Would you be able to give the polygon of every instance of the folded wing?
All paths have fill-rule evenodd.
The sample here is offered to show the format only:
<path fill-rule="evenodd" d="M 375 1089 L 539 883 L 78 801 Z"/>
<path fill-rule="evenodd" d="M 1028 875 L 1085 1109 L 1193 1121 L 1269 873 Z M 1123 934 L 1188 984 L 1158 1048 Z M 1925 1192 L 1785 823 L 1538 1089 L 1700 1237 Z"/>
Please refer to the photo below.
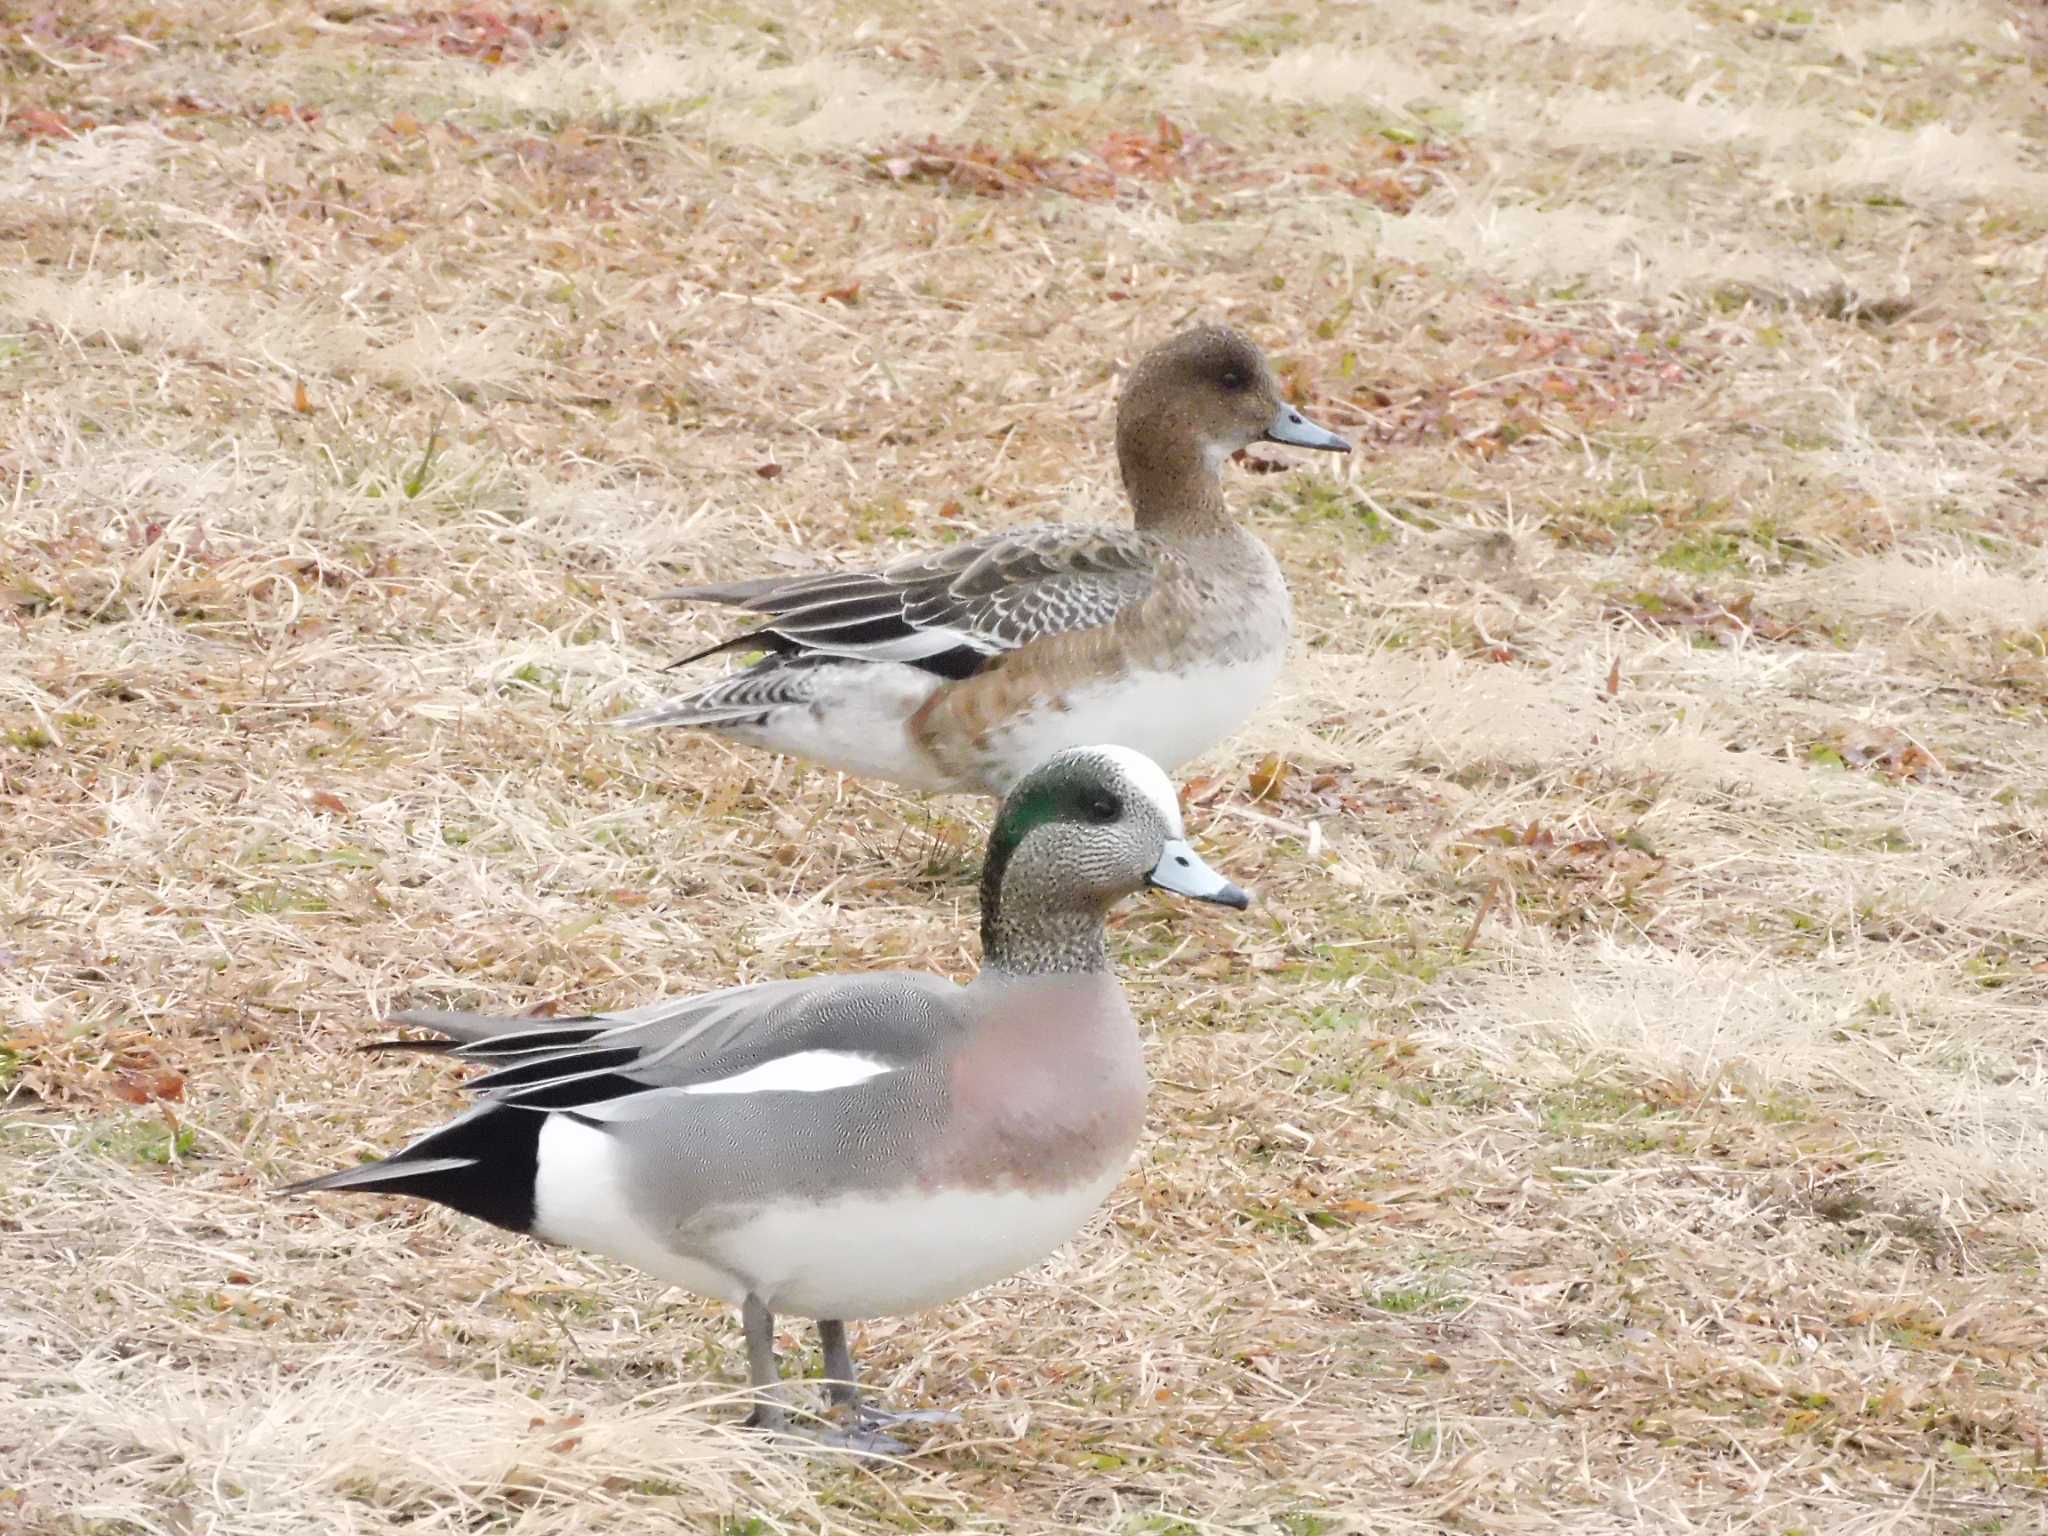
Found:
<path fill-rule="evenodd" d="M 757 649 L 781 655 L 906 662 L 951 677 L 970 676 L 990 659 L 1045 635 L 1105 625 L 1152 589 L 1164 553 L 1155 540 L 1135 531 L 1051 526 L 998 535 L 868 572 L 833 572 L 787 580 L 759 580 L 677 589 L 662 596 L 731 605 L 769 616 L 771 622 L 684 659 L 688 661 L 726 650 Z"/>
<path fill-rule="evenodd" d="M 569 1111 L 591 1118 L 629 1118 L 672 1103 L 676 1094 L 824 1091 L 915 1066 L 942 1044 L 954 1025 L 960 990 L 940 977 L 885 973 L 757 984 L 618 1012 L 544 1021 L 418 1011 L 396 1014 L 391 1022 L 430 1028 L 454 1043 L 384 1042 L 383 1047 L 440 1048 L 459 1059 L 492 1068 L 466 1087 L 490 1103 L 536 1110 Z"/>

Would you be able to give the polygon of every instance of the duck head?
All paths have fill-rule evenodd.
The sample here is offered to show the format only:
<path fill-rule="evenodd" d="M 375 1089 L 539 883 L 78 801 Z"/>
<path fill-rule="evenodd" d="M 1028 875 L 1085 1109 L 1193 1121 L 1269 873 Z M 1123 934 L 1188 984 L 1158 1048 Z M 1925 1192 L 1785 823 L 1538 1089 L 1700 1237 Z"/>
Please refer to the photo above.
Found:
<path fill-rule="evenodd" d="M 981 891 L 985 954 L 989 962 L 1007 971 L 1100 968 L 1103 919 L 1115 903 L 1149 886 L 1200 901 L 1243 909 L 1250 904 L 1246 893 L 1207 865 L 1188 843 L 1175 790 L 1166 775 L 1150 758 L 1127 747 L 1108 745 L 1067 749 L 1048 758 L 1017 782 L 1002 803 L 988 846 Z"/>
<path fill-rule="evenodd" d="M 1269 441 L 1299 447 L 1349 453 L 1351 444 L 1312 421 L 1284 397 L 1265 357 L 1249 339 L 1227 326 L 1202 326 L 1183 332 L 1150 352 L 1130 371 L 1119 400 L 1117 439 L 1120 467 L 1143 521 L 1154 486 L 1162 488 L 1193 474 L 1214 478 L 1228 457 L 1254 442 Z"/>

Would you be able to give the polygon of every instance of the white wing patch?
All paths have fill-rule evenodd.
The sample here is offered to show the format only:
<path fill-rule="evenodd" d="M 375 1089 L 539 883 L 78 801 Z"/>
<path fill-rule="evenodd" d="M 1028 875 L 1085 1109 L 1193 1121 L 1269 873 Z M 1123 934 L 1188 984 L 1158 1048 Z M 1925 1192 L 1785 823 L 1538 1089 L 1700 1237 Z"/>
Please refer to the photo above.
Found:
<path fill-rule="evenodd" d="M 695 1095 L 771 1092 L 823 1092 L 856 1084 L 896 1069 L 873 1056 L 854 1052 L 818 1049 L 801 1051 L 766 1062 L 735 1075 L 688 1086 L 682 1092 Z"/>
<path fill-rule="evenodd" d="M 928 628 L 874 643 L 834 643 L 827 634 L 806 634 L 799 630 L 800 642 L 805 651 L 869 661 L 894 661 L 913 662 L 963 646 L 985 649 L 985 643 L 961 631 L 944 628 Z"/>

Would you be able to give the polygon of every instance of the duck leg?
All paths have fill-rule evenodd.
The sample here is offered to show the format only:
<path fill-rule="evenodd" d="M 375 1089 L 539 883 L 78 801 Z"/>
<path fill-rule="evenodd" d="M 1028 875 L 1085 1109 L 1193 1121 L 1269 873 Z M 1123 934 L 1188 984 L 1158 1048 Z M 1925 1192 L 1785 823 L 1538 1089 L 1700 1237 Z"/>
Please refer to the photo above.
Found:
<path fill-rule="evenodd" d="M 844 1409 L 856 1419 L 861 1412 L 861 1397 L 844 1321 L 820 1319 L 817 1324 L 824 1355 L 824 1369 L 830 1407 Z"/>
<path fill-rule="evenodd" d="M 774 1349 L 774 1316 L 762 1299 L 750 1293 L 744 1299 L 742 1309 L 754 1406 L 744 1424 L 783 1439 L 808 1440 L 825 1447 L 861 1454 L 891 1456 L 904 1454 L 909 1447 L 883 1433 L 858 1410 L 848 1428 L 793 1426 L 788 1409 L 780 1398 L 781 1377 Z M 858 1391 L 851 1384 L 852 1369 L 842 1326 L 837 1336 L 837 1351 L 843 1359 L 847 1390 L 858 1405 Z M 833 1405 L 841 1403 L 838 1382 L 833 1383 Z M 834 1354 L 829 1340 L 827 1347 L 828 1371 Z"/>
<path fill-rule="evenodd" d="M 779 1399 L 780 1373 L 774 1350 L 774 1318 L 764 1302 L 750 1292 L 743 1298 L 742 1313 L 754 1405 L 745 1422 L 747 1426 L 775 1432 L 785 1432 L 789 1427 L 788 1412 Z"/>
<path fill-rule="evenodd" d="M 938 1410 L 902 1411 L 874 1407 L 864 1402 L 857 1383 L 856 1368 L 851 1355 L 846 1326 L 843 1321 L 819 1319 L 818 1325 L 823 1351 L 829 1403 L 832 1408 L 844 1410 L 851 1426 L 870 1432 L 894 1425 L 910 1423 L 959 1423 L 959 1414 Z"/>

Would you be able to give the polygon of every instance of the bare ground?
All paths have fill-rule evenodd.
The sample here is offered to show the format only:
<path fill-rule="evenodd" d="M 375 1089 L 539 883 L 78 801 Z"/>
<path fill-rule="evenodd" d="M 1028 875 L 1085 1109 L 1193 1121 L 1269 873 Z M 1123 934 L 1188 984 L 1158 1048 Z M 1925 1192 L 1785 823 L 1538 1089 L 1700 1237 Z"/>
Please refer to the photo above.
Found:
<path fill-rule="evenodd" d="M 2048 946 L 2048 31 L 2038 5 L 1433 4 L 574 6 L 565 11 L 32 0 L 0 7 L 0 1086 L 0 1529 L 68 1536 L 581 1531 L 1634 1532 L 2010 1532 L 2043 1528 Z M 1295 577 L 1304 642 L 1281 699 L 1192 776 L 1196 837 L 1261 903 L 1243 919 L 1139 905 L 1118 926 L 1157 1078 L 1149 1138 L 1106 1214 L 1046 1269 L 861 1340 L 883 1391 L 968 1408 L 904 1467 L 766 1456 L 730 1426 L 743 1352 L 731 1318 L 617 1267 L 393 1201 L 270 1202 L 272 1184 L 391 1146 L 460 1102 L 449 1073 L 349 1053 L 394 1004 L 581 1007 L 837 965 L 969 970 L 979 805 L 916 799 L 698 740 L 626 738 L 604 722 L 659 691 L 658 665 L 714 631 L 647 600 L 672 579 L 884 554 L 1031 519 L 1120 515 L 1107 444 L 1116 368 L 1193 315 L 1230 317 L 1268 345 L 1303 402 L 1365 449 L 1346 465 L 1249 465 L 1232 492 Z"/>

